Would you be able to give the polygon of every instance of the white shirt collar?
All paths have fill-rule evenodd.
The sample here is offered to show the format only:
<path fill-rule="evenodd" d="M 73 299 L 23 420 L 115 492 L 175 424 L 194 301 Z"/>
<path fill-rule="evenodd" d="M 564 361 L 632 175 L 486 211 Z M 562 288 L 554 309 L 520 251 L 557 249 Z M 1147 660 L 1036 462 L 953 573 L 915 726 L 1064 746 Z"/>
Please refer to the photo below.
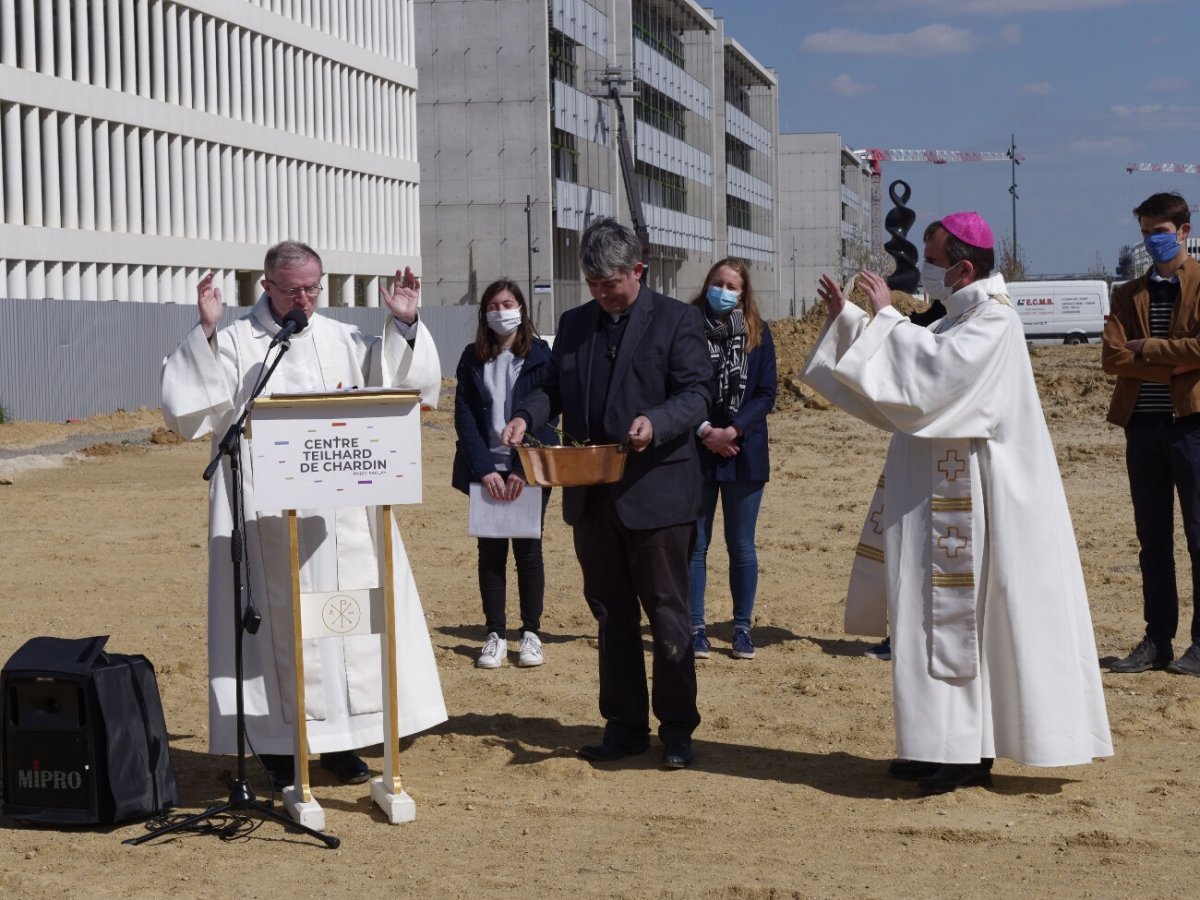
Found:
<path fill-rule="evenodd" d="M 1161 276 L 1156 268 L 1152 266 L 1150 270 L 1150 281 L 1179 284 L 1178 270 L 1168 279 Z"/>

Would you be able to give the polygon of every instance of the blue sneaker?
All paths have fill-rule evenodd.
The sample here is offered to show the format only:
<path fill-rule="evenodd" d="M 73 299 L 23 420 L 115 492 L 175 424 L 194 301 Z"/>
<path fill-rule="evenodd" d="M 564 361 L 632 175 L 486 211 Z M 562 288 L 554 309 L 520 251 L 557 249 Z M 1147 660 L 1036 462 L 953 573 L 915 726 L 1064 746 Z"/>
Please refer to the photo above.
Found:
<path fill-rule="evenodd" d="M 711 651 L 711 644 L 707 638 L 704 630 L 701 629 L 693 632 L 692 639 L 693 652 L 696 659 L 709 659 Z"/>
<path fill-rule="evenodd" d="M 751 639 L 748 629 L 735 629 L 732 647 L 732 657 L 738 659 L 755 659 L 756 649 Z"/>

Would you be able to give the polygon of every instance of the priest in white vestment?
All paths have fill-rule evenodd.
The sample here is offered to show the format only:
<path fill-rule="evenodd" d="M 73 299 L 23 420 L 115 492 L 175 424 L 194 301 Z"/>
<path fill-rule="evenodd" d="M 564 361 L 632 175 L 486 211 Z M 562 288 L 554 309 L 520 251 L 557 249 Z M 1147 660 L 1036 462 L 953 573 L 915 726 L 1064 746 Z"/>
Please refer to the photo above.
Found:
<path fill-rule="evenodd" d="M 433 339 L 417 316 L 420 284 L 410 270 L 398 273 L 392 291 L 380 290 L 387 309 L 381 311 L 383 336 L 369 337 L 316 311 L 323 270 L 319 256 L 308 246 L 290 240 L 269 249 L 265 263 L 264 294 L 247 315 L 218 331 L 223 305 L 210 273 L 198 285 L 200 321 L 163 364 L 162 401 L 166 424 L 190 440 L 212 433 L 214 449 L 242 409 L 262 369 L 272 339 L 291 309 L 305 313 L 308 326 L 290 338 L 290 348 L 268 383 L 266 393 L 324 391 L 370 386 L 419 389 L 423 403 L 436 407 L 442 372 Z M 246 586 L 263 620 L 257 633 L 244 635 L 244 686 L 247 735 L 254 750 L 264 757 L 276 786 L 290 785 L 295 715 L 290 551 L 286 520 L 279 509 L 259 509 L 255 501 L 252 444 L 246 437 L 241 445 L 246 531 Z M 365 781 L 371 773 L 353 751 L 384 740 L 379 635 L 306 640 L 303 644 L 308 751 L 321 754 L 322 765 L 348 784 Z M 208 613 L 210 701 L 210 750 L 217 753 L 236 752 L 234 637 L 230 537 L 232 528 L 231 487 L 226 459 L 210 483 Z M 298 518 L 302 592 L 378 587 L 375 517 L 366 508 L 302 509 Z M 411 734 L 445 721 L 446 714 L 430 638 L 408 560 L 393 520 L 400 733 Z"/>
<path fill-rule="evenodd" d="M 1003 756 L 1025 765 L 1054 767 L 1081 764 L 1113 753 L 1078 549 L 1057 464 L 1034 381 L 1020 319 L 1008 301 L 1002 276 L 990 274 L 994 263 L 991 229 L 976 213 L 956 213 L 942 219 L 926 238 L 922 275 L 927 292 L 945 303 L 947 315 L 926 330 L 893 309 L 885 280 L 867 271 L 859 275 L 876 315 L 846 303 L 836 283 L 823 275 L 819 291 L 829 315 L 800 377 L 847 412 L 892 433 L 882 480 L 881 547 L 866 548 L 883 566 L 885 591 L 848 598 L 847 625 L 859 634 L 884 634 L 891 623 L 897 756 L 888 773 L 917 781 L 923 790 L 936 794 L 970 784 L 990 784 L 992 759 Z"/>

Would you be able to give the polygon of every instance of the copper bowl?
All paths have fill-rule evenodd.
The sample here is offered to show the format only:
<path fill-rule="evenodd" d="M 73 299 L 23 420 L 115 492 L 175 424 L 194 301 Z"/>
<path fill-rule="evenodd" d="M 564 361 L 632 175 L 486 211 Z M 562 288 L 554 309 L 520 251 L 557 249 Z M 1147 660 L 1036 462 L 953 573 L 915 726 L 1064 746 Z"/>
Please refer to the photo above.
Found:
<path fill-rule="evenodd" d="M 624 444 L 602 444 L 602 445 L 537 447 L 520 446 L 518 451 L 527 481 L 532 486 L 583 486 L 618 482 L 622 477 L 627 456 Z"/>

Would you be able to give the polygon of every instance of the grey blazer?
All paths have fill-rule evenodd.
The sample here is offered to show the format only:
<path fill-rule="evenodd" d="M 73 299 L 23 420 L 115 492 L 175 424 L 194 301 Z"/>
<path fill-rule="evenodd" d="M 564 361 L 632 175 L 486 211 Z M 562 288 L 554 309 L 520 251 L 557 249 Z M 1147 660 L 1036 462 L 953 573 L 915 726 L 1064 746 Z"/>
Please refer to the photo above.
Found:
<path fill-rule="evenodd" d="M 642 287 L 634 304 L 619 349 L 603 415 L 603 434 L 589 434 L 589 393 L 594 344 L 601 339 L 597 329 L 602 309 L 595 300 L 563 313 L 555 336 L 550 369 L 543 384 L 529 393 L 513 414 L 525 417 L 530 429 L 537 429 L 561 412 L 563 432 L 575 440 L 589 439 L 594 443 L 619 443 L 627 438 L 630 424 L 639 415 L 645 415 L 653 425 L 653 443 L 642 452 L 630 454 L 622 481 L 612 486 L 615 505 L 623 526 L 636 529 L 660 528 L 696 520 L 700 501 L 700 469 L 693 431 L 705 419 L 711 401 L 713 372 L 699 309 Z M 565 521 L 573 526 L 580 519 L 590 487 L 564 488 L 563 511 Z"/>

